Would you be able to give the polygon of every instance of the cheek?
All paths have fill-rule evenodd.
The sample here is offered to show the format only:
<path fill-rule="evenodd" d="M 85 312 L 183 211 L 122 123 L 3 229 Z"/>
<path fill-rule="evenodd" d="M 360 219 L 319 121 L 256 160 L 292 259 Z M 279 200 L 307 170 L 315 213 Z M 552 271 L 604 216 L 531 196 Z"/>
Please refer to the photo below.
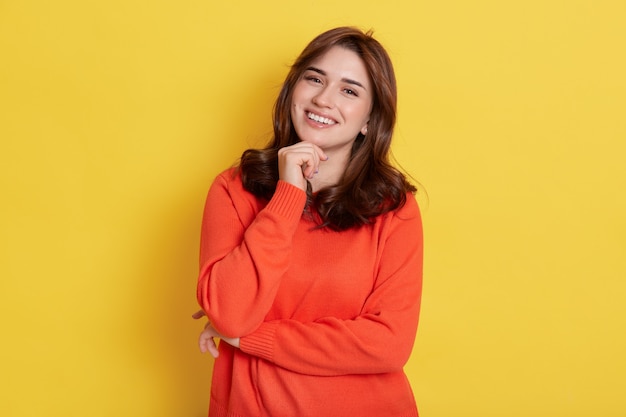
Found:
<path fill-rule="evenodd" d="M 293 121 L 296 120 L 296 104 L 294 103 L 293 102 L 290 108 L 290 116 L 291 122 L 293 125 Z"/>
<path fill-rule="evenodd" d="M 367 123 L 370 117 L 370 110 L 369 106 L 357 106 L 359 107 L 352 108 L 350 113 L 355 122 L 356 123 L 360 125 Z"/>
<path fill-rule="evenodd" d="M 292 93 L 292 107 L 296 107 L 299 103 L 299 102 L 303 100 L 305 93 L 301 82 L 298 82 L 295 86 Z"/>

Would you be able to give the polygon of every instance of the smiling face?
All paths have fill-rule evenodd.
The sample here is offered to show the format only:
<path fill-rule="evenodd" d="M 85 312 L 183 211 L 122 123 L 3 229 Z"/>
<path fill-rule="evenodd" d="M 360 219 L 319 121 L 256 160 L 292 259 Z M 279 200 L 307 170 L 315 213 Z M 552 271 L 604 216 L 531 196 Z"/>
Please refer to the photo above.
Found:
<path fill-rule="evenodd" d="M 359 133 L 365 134 L 373 102 L 371 82 L 365 65 L 361 58 L 353 51 L 339 46 L 334 46 L 321 56 L 313 61 L 296 83 L 292 96 L 291 117 L 294 128 L 300 140 L 316 144 L 329 153 L 341 152 L 348 155 L 354 141 Z"/>

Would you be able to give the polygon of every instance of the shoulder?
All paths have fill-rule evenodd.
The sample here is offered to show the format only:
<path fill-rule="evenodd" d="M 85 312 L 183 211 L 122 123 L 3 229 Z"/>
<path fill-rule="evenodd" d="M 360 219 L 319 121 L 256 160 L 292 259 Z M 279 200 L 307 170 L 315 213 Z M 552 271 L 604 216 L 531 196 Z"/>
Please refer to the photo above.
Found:
<path fill-rule="evenodd" d="M 206 202 L 210 202 L 215 211 L 226 210 L 231 207 L 237 212 L 239 216 L 248 220 L 254 217 L 267 203 L 259 199 L 244 188 L 240 173 L 239 168 L 235 166 L 225 170 L 216 176 L 210 188 Z"/>
<path fill-rule="evenodd" d="M 380 216 L 375 220 L 383 239 L 393 236 L 418 237 L 422 235 L 422 224 L 421 215 L 417 201 L 413 193 L 407 191 L 405 202 L 402 206 L 392 211 L 386 213 Z"/>
<path fill-rule="evenodd" d="M 405 196 L 405 201 L 403 205 L 387 214 L 391 219 L 404 220 L 416 220 L 421 221 L 421 215 L 420 210 L 415 195 L 411 192 L 407 192 Z"/>
<path fill-rule="evenodd" d="M 383 233 L 385 237 L 386 244 L 391 245 L 400 253 L 419 253 L 423 245 L 423 227 L 421 215 L 418 203 L 414 194 L 407 192 L 405 204 L 390 213 Z"/>
<path fill-rule="evenodd" d="M 406 192 L 406 200 L 404 205 L 396 211 L 405 213 L 409 215 L 418 216 L 420 215 L 420 211 L 415 195 L 411 192 Z"/>
<path fill-rule="evenodd" d="M 238 166 L 234 166 L 220 172 L 215 178 L 212 185 L 218 184 L 217 185 L 228 187 L 239 187 L 243 188 Z"/>
<path fill-rule="evenodd" d="M 239 168 L 235 166 L 227 169 L 218 174 L 213 181 L 210 188 L 209 194 L 213 194 L 218 193 L 218 194 L 225 193 L 230 196 L 231 199 L 254 199 L 254 196 L 250 193 L 246 191 L 243 185 L 239 169 Z"/>

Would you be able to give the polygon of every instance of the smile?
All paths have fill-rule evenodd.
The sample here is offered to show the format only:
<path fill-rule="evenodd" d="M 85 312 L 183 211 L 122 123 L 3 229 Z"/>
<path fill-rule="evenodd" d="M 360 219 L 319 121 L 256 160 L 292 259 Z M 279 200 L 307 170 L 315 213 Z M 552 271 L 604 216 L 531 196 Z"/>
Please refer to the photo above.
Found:
<path fill-rule="evenodd" d="M 331 119 L 319 116 L 311 112 L 307 112 L 307 117 L 310 119 L 319 123 L 322 123 L 328 125 L 333 125 L 337 122 Z"/>

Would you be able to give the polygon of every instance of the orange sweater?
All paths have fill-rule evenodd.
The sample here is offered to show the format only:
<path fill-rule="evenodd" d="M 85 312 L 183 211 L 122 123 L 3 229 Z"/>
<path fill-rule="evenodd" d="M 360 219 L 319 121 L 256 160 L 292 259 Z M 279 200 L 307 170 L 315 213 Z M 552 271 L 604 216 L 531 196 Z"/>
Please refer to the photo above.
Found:
<path fill-rule="evenodd" d="M 267 204 L 244 190 L 239 176 L 231 169 L 218 176 L 210 189 L 205 206 L 202 230 L 198 301 L 217 330 L 226 336 L 241 337 L 239 350 L 221 342 L 219 358 L 215 361 L 209 415 L 213 417 L 283 416 L 288 417 L 416 417 L 417 408 L 403 368 L 411 353 L 418 321 L 422 275 L 422 229 L 419 211 L 414 197 L 409 194 L 405 206 L 395 212 L 379 216 L 372 225 L 341 232 L 312 228 L 315 224 L 303 214 L 306 197 L 304 191 L 280 180 L 274 195 Z"/>

